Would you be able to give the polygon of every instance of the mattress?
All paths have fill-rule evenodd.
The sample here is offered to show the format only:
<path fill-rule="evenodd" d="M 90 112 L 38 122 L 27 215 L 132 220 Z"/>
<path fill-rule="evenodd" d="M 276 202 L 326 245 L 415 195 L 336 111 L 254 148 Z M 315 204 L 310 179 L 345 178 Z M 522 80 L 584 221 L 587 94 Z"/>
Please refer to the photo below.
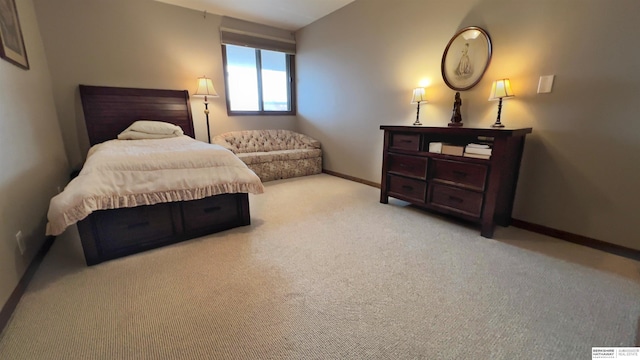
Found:
<path fill-rule="evenodd" d="M 170 202 L 195 200 L 219 194 L 242 193 L 260 194 L 265 190 L 257 175 L 246 166 L 236 155 L 221 146 L 198 141 L 186 136 L 162 139 L 128 140 L 111 140 L 95 145 L 90 149 L 85 163 L 78 176 L 71 181 L 62 192 L 51 199 L 48 215 L 47 235 L 59 235 L 68 227 L 83 219 L 96 210 L 126 208 Z"/>

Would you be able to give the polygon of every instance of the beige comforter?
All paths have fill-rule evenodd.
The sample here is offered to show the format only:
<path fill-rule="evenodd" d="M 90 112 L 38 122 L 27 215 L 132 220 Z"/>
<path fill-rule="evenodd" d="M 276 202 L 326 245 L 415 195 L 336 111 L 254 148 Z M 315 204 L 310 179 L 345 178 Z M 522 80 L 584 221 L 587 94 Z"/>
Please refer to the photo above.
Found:
<path fill-rule="evenodd" d="M 96 210 L 111 209 L 177 201 L 194 200 L 225 193 L 249 193 L 258 194 L 264 191 L 261 181 L 249 168 L 230 151 L 218 145 L 207 144 L 185 136 L 172 138 L 147 140 L 112 140 L 93 146 L 88 153 L 87 160 L 80 174 L 68 184 L 64 191 L 51 199 L 48 215 L 47 235 L 59 235 L 69 226 L 83 219 Z"/>

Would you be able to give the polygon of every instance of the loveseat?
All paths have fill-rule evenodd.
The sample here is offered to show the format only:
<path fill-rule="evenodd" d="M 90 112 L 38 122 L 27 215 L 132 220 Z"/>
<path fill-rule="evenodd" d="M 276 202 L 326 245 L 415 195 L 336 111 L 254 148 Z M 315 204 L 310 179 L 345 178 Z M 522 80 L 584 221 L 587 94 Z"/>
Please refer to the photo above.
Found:
<path fill-rule="evenodd" d="M 280 179 L 296 177 L 321 173 L 322 169 L 322 152 L 320 142 L 308 136 L 288 130 L 246 130 L 226 132 L 213 137 L 212 143 L 220 145 L 232 151 L 252 170 L 258 175 L 263 182 Z"/>

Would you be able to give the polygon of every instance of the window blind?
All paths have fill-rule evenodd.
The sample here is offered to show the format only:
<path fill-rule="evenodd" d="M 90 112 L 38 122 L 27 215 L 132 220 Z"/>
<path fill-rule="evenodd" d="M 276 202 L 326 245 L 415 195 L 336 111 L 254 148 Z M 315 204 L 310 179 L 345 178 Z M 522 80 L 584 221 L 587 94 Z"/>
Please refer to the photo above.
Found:
<path fill-rule="evenodd" d="M 220 35 L 221 43 L 225 45 L 233 45 L 246 46 L 259 49 L 283 52 L 289 54 L 295 54 L 296 50 L 296 44 L 294 34 L 286 30 L 276 28 L 233 18 L 223 17 L 220 29 Z"/>

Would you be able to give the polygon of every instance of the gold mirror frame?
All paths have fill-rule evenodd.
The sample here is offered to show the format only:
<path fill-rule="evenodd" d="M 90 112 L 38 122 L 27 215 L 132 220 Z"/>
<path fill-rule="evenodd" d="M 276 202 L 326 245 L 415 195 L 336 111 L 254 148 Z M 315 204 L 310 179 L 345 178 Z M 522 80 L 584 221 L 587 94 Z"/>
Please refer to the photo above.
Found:
<path fill-rule="evenodd" d="M 479 27 L 472 26 L 464 28 L 456 33 L 451 39 L 445 48 L 441 64 L 442 77 L 449 88 L 458 91 L 462 91 L 470 89 L 479 82 L 487 69 L 491 59 L 492 51 L 491 39 L 486 31 Z"/>

